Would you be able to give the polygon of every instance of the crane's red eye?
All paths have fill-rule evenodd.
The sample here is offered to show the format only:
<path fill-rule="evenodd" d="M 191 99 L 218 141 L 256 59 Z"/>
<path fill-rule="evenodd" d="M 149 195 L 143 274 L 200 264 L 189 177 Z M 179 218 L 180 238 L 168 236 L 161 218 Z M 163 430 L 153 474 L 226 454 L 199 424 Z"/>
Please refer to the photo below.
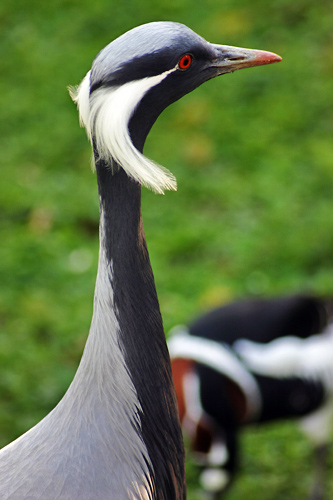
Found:
<path fill-rule="evenodd" d="M 179 61 L 178 65 L 179 69 L 184 70 L 188 69 L 190 66 L 192 62 L 192 56 L 189 54 L 185 54 L 187 55 L 182 56 L 180 60 Z"/>

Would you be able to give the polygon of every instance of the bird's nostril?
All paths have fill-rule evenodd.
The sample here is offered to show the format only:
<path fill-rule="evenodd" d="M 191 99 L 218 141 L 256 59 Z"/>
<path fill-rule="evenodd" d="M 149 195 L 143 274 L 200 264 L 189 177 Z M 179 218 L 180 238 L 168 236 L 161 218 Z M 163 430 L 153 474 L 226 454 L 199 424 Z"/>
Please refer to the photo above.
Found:
<path fill-rule="evenodd" d="M 231 56 L 226 58 L 229 60 L 232 61 L 242 61 L 246 59 L 246 57 L 244 56 Z"/>

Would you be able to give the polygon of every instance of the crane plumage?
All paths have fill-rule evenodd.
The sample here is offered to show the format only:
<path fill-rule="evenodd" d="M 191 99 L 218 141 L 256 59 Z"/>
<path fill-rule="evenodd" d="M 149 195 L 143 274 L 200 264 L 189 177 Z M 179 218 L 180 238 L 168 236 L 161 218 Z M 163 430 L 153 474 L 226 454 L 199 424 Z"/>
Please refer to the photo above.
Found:
<path fill-rule="evenodd" d="M 332 427 L 333 411 L 333 331 L 330 314 L 331 301 L 307 295 L 294 295 L 270 299 L 250 299 L 238 301 L 213 309 L 199 317 L 187 327 L 182 326 L 174 327 L 169 338 L 169 347 L 182 424 L 191 448 L 198 460 L 201 470 L 200 478 L 202 487 L 220 499 L 235 477 L 239 462 L 239 437 L 242 427 L 285 419 L 296 420 L 314 447 L 315 469 L 310 500 L 323 500 L 327 466 L 327 454 Z"/>
<path fill-rule="evenodd" d="M 71 93 L 79 108 L 81 122 L 85 127 L 93 149 L 100 204 L 100 248 L 91 327 L 81 361 L 72 383 L 62 400 L 41 422 L 0 452 L 0 499 L 7 500 L 182 500 L 186 497 L 183 444 L 169 357 L 141 216 L 141 184 L 157 192 L 176 188 L 172 174 L 144 157 L 142 151 L 147 134 L 160 113 L 169 105 L 211 78 L 238 69 L 275 62 L 282 58 L 271 53 L 210 44 L 185 26 L 177 23 L 162 22 L 147 24 L 131 30 L 112 42 L 98 54 L 91 68 L 78 89 L 71 89 Z"/>
<path fill-rule="evenodd" d="M 171 71 L 167 71 L 159 75 L 126 83 L 119 87 L 101 88 L 90 99 L 90 71 L 86 76 L 76 93 L 72 89 L 72 95 L 79 107 L 81 124 L 86 128 L 88 136 L 91 141 L 95 140 L 95 145 L 99 158 L 111 165 L 121 165 L 128 175 L 138 182 L 158 193 L 162 194 L 166 190 L 176 189 L 176 179 L 169 171 L 146 157 L 134 146 L 129 133 L 128 124 L 134 110 L 145 94 L 151 87 L 159 84 Z"/>

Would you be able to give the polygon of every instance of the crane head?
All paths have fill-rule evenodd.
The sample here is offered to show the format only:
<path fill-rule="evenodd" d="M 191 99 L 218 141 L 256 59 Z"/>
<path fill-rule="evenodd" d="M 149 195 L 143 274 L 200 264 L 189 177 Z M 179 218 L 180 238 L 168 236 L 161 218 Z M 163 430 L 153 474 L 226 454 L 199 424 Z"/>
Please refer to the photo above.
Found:
<path fill-rule="evenodd" d="M 160 113 L 168 106 L 211 78 L 240 69 L 277 62 L 282 59 L 274 53 L 222 45 L 211 44 L 184 25 L 172 22 L 153 22 L 134 28 L 107 45 L 96 57 L 91 68 L 76 92 L 71 93 L 79 107 L 81 122 L 86 128 L 95 151 L 95 161 L 101 160 L 115 168 L 123 167 L 128 175 L 138 182 L 147 186 L 157 192 L 162 192 L 166 189 L 175 189 L 176 183 L 171 173 L 144 157 L 142 151 L 147 134 Z"/>

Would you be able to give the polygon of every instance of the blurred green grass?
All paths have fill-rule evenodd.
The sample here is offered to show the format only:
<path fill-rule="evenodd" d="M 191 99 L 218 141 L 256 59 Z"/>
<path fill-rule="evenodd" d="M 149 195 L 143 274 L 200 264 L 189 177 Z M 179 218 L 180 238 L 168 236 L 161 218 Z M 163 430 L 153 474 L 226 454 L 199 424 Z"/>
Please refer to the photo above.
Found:
<path fill-rule="evenodd" d="M 331 214 L 333 175 L 333 5 L 330 1 L 274 0 L 268 3 L 261 0 L 213 0 L 195 4 L 186 0 L 151 1 L 61 0 L 42 3 L 36 0 L 2 1 L 0 7 L 0 49 L 1 67 L 0 90 L 0 169 L 0 446 L 5 445 L 38 421 L 58 402 L 74 375 L 90 326 L 98 246 L 98 205 L 95 175 L 90 170 L 90 149 L 66 88 L 81 81 L 97 52 L 112 39 L 136 25 L 155 20 L 181 21 L 212 42 L 276 51 L 284 58 L 281 64 L 231 74 L 209 82 L 166 110 L 152 129 L 144 153 L 171 170 L 178 177 L 178 192 L 159 196 L 143 190 L 143 218 L 166 331 L 176 323 L 186 322 L 211 306 L 247 295 L 272 295 L 302 291 L 331 295 L 333 291 L 333 218 Z M 311 464 L 309 447 L 291 423 L 244 433 L 244 471 L 229 498 L 283 499 L 304 497 Z M 196 491 L 196 473 L 189 466 L 189 500 L 201 497 Z"/>

